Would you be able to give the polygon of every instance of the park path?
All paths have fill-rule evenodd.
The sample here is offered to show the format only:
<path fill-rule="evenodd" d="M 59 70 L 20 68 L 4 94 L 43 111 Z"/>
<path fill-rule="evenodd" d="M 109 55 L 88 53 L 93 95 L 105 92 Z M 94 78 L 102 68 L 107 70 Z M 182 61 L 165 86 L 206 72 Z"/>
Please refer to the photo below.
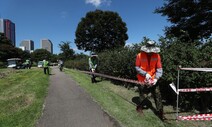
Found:
<path fill-rule="evenodd" d="M 89 94 L 88 94 L 78 85 L 76 83 L 72 78 L 64 73 L 59 71 L 58 67 L 52 67 L 52 71 L 50 77 L 50 83 L 48 91 L 48 94 L 45 101 L 45 105 L 43 113 L 36 126 L 37 127 L 119 127 L 121 126 L 117 122 L 101 109 L 101 108 L 97 103 L 93 101 Z"/>

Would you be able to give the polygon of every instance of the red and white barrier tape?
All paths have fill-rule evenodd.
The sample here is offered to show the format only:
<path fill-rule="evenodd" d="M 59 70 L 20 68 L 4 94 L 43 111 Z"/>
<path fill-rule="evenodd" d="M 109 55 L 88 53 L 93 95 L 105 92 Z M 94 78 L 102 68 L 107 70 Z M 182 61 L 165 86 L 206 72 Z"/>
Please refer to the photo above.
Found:
<path fill-rule="evenodd" d="M 179 68 L 182 70 L 197 71 L 201 71 L 208 72 L 212 72 L 212 68 Z"/>
<path fill-rule="evenodd" d="M 197 121 L 201 121 L 199 120 L 204 121 L 208 121 L 212 120 L 212 118 L 180 118 L 177 120 L 186 120 Z"/>
<path fill-rule="evenodd" d="M 191 88 L 183 89 L 179 89 L 177 90 L 174 84 L 175 83 L 170 83 L 172 84 L 169 84 L 171 88 L 175 91 L 176 94 L 179 94 L 179 92 L 201 92 L 208 91 L 212 91 L 212 87 L 206 88 Z"/>
<path fill-rule="evenodd" d="M 198 114 L 198 115 L 184 116 L 178 116 L 178 120 L 212 120 L 212 114 Z"/>
<path fill-rule="evenodd" d="M 212 91 L 212 87 L 208 88 L 194 88 L 182 89 L 178 89 L 179 92 L 199 92 L 208 91 Z"/>

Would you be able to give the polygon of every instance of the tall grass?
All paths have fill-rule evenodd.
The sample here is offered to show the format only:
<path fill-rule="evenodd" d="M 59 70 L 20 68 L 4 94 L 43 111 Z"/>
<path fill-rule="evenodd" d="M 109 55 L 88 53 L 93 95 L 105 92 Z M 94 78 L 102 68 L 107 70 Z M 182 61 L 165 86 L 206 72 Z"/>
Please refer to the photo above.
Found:
<path fill-rule="evenodd" d="M 41 69 L 33 68 L 34 69 L 24 70 L 18 70 L 5 77 L 1 79 L 0 80 L 0 127 L 33 127 L 40 116 L 42 111 L 42 107 L 44 102 L 44 99 L 47 93 L 48 81 L 48 76 L 43 74 L 43 72 Z"/>

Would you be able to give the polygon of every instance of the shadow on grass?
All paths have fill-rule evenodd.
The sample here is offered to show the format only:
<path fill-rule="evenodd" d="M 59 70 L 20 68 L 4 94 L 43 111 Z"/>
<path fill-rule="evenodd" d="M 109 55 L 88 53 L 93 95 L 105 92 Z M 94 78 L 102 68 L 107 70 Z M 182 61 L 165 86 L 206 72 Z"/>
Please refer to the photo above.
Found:
<path fill-rule="evenodd" d="M 136 104 L 136 106 L 141 106 L 142 109 L 151 109 L 154 114 L 160 119 L 161 119 L 156 108 L 154 107 L 153 106 L 151 101 L 147 98 L 145 98 L 141 103 L 140 100 L 139 96 L 136 96 L 132 98 L 132 102 Z M 162 121 L 176 121 L 176 119 L 174 118 L 166 118 L 162 119 Z M 172 114 L 176 113 L 176 111 L 174 112 L 164 112 L 164 114 Z"/>
<path fill-rule="evenodd" d="M 143 110 L 144 109 L 151 109 L 155 115 L 157 115 L 157 111 L 153 106 L 151 101 L 147 98 L 145 98 L 141 103 L 139 97 L 137 96 L 132 98 L 132 102 L 136 104 L 137 106 L 141 106 Z"/>

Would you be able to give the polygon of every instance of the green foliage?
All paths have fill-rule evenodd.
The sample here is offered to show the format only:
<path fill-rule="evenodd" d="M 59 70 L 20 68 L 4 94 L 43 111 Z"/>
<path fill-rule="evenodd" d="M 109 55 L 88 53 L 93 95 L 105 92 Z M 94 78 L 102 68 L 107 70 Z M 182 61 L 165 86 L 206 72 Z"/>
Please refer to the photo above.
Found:
<path fill-rule="evenodd" d="M 50 60 L 51 56 L 51 53 L 45 49 L 36 49 L 31 55 L 33 62 L 34 60 L 37 64 L 38 61 L 41 61 L 45 59 L 48 60 Z"/>
<path fill-rule="evenodd" d="M 77 29 L 75 33 L 76 36 L 75 43 L 78 48 L 78 49 L 88 51 L 100 52 L 107 49 L 113 49 L 119 47 L 123 47 L 125 44 L 125 42 L 128 38 L 127 32 L 126 23 L 122 21 L 121 17 L 115 12 L 107 11 L 95 10 L 97 11 L 89 12 L 87 13 L 85 18 L 82 18 L 80 23 L 78 25 Z"/>
<path fill-rule="evenodd" d="M 89 70 L 88 59 L 89 57 L 83 54 L 77 54 L 76 53 L 75 58 L 74 60 L 69 60 L 65 62 L 65 67 L 74 69 L 83 70 L 87 70 L 88 71 Z"/>
<path fill-rule="evenodd" d="M 8 60 L 6 59 L 13 58 L 22 58 L 23 56 L 22 55 L 24 54 L 22 50 L 18 48 L 13 47 L 12 45 L 3 44 L 1 45 L 0 46 L 0 61 L 6 62 Z"/>
<path fill-rule="evenodd" d="M 169 21 L 173 24 L 169 27 L 166 27 L 166 35 L 174 35 L 174 36 L 179 38 L 180 37 L 186 41 L 191 40 L 192 44 L 194 39 L 195 40 L 197 40 L 205 38 L 206 39 L 210 37 L 212 32 L 211 25 L 211 18 L 212 14 L 211 9 L 212 9 L 211 2 L 208 0 L 167 0 L 162 7 L 156 9 L 155 12 L 160 14 L 161 12 L 162 16 L 166 16 L 168 17 L 168 21 Z"/>
<path fill-rule="evenodd" d="M 1 62 L 0 60 L 0 68 L 5 68 L 6 67 L 6 63 L 5 62 Z"/>
<path fill-rule="evenodd" d="M 70 42 L 66 41 L 68 42 L 63 42 L 63 41 L 59 44 L 60 50 L 63 52 L 59 54 L 59 58 L 65 61 L 69 59 L 73 58 L 74 54 L 74 50 L 70 48 Z"/>
<path fill-rule="evenodd" d="M 100 63 L 99 68 L 98 68 L 100 72 L 106 74 L 119 77 L 132 79 L 136 79 L 136 73 L 134 68 L 136 55 L 137 53 L 129 47 L 124 47 L 126 48 L 122 48 L 114 50 L 110 50 L 103 52 L 99 54 L 99 59 Z"/>
<path fill-rule="evenodd" d="M 208 65 L 206 65 L 211 63 L 211 50 L 212 52 L 211 42 L 206 43 L 201 45 L 202 46 L 195 46 L 193 43 L 187 44 L 175 38 L 174 40 L 172 37 L 171 43 L 169 38 L 161 38 L 160 40 L 162 41 L 161 46 L 161 53 L 164 73 L 159 83 L 160 83 L 163 92 L 163 97 L 170 101 L 175 100 L 176 100 L 173 93 L 170 89 L 168 85 L 169 83 L 173 82 L 177 85 L 177 74 L 178 66 L 196 68 L 203 67 L 212 67 Z M 209 83 L 211 83 L 212 75 L 209 73 L 204 72 L 186 71 L 180 71 L 180 88 L 197 88 L 209 86 Z M 196 93 L 191 93 L 187 94 L 182 94 L 180 101 L 181 103 L 182 108 L 187 108 L 192 109 L 193 106 L 197 105 L 200 97 L 200 95 Z"/>
<path fill-rule="evenodd" d="M 5 35 L 3 34 L 5 33 L 0 33 L 0 45 L 11 45 L 12 46 L 11 40 L 7 39 Z"/>
<path fill-rule="evenodd" d="M 59 59 L 57 54 L 52 54 L 51 58 L 50 59 L 51 62 L 57 62 L 58 58 Z"/>
<path fill-rule="evenodd" d="M 6 59 L 13 58 L 19 58 L 23 59 L 30 58 L 30 54 L 27 52 L 20 50 L 22 49 L 17 48 L 12 45 L 11 41 L 6 38 L 3 33 L 0 33 L 0 61 L 6 62 L 8 60 Z"/>

